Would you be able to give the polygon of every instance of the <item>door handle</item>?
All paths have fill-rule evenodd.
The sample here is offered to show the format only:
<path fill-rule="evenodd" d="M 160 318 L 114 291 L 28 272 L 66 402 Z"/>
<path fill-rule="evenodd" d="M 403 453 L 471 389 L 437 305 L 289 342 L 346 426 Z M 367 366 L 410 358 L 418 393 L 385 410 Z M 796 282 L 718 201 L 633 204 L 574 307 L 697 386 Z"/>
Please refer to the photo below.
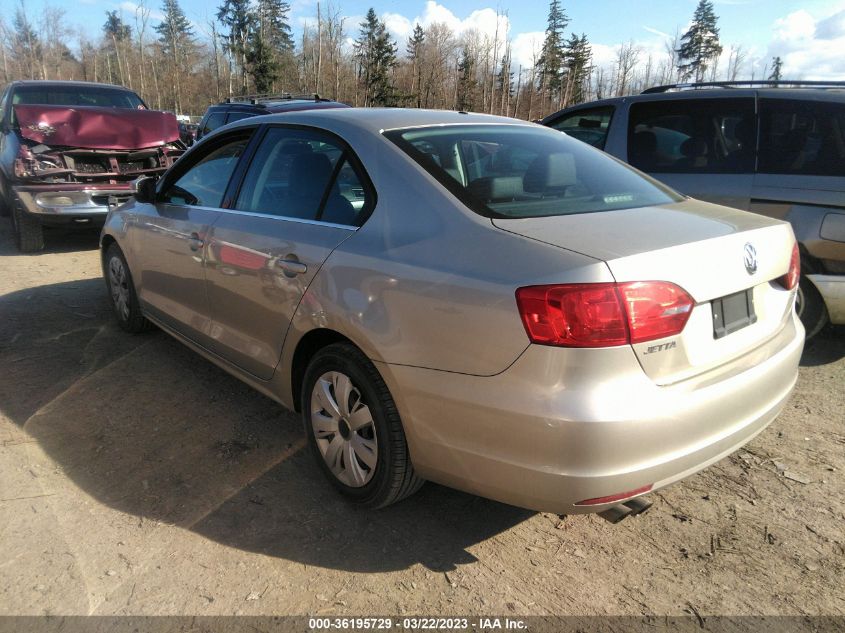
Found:
<path fill-rule="evenodd" d="M 193 232 L 188 239 L 189 246 L 192 251 L 197 251 L 203 247 L 204 242 L 197 232 Z"/>
<path fill-rule="evenodd" d="M 290 258 L 286 259 L 277 260 L 277 266 L 284 271 L 287 276 L 293 276 L 306 273 L 307 271 L 307 266 L 303 263 L 296 259 Z"/>

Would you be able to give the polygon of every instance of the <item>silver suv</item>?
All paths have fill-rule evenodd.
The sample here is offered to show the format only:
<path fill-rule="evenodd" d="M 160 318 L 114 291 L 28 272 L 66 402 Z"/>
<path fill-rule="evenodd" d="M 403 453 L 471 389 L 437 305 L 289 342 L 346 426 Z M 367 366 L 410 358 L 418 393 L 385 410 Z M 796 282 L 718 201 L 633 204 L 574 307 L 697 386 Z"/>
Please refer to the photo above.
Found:
<path fill-rule="evenodd" d="M 802 273 L 797 308 L 810 338 L 828 322 L 845 325 L 845 82 L 765 82 L 721 82 L 653 87 L 640 95 L 601 100 L 568 108 L 546 117 L 542 123 L 608 152 L 690 196 L 789 221 L 800 243 Z"/>

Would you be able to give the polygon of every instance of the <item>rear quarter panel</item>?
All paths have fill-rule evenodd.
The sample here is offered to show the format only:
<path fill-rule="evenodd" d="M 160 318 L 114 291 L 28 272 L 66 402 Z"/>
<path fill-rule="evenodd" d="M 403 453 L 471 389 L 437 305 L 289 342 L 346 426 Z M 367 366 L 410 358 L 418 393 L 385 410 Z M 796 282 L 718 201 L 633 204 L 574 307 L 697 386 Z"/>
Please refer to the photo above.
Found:
<path fill-rule="evenodd" d="M 316 328 L 335 329 L 351 339 L 373 360 L 482 376 L 500 374 L 525 350 L 529 343 L 515 303 L 516 287 L 541 283 L 613 281 L 606 264 L 593 258 L 499 230 L 489 220 L 466 209 L 446 189 L 385 138 L 359 137 L 353 129 L 343 137 L 355 148 L 378 193 L 377 207 L 364 226 L 332 253 L 308 289 L 296 313 L 286 342 L 280 367 L 288 372 L 296 343 L 307 332 Z"/>

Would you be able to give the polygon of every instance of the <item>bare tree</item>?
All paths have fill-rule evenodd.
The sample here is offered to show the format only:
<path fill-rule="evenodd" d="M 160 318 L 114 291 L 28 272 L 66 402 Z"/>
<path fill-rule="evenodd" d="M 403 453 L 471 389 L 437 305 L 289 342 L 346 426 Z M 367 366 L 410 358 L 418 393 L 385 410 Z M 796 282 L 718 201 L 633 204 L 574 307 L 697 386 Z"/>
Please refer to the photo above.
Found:
<path fill-rule="evenodd" d="M 145 77 L 145 39 L 147 26 L 150 15 L 150 9 L 146 7 L 145 0 L 139 0 L 135 12 L 135 28 L 137 39 L 137 50 L 141 92 L 146 92 Z"/>
<path fill-rule="evenodd" d="M 623 96 L 630 93 L 630 84 L 632 80 L 632 73 L 638 62 L 642 49 L 632 41 L 618 45 L 615 63 L 616 73 L 616 96 Z"/>
<path fill-rule="evenodd" d="M 736 45 L 729 48 L 728 66 L 727 73 L 727 79 L 730 81 L 736 81 L 744 64 L 747 54 L 743 49 L 742 45 Z"/>

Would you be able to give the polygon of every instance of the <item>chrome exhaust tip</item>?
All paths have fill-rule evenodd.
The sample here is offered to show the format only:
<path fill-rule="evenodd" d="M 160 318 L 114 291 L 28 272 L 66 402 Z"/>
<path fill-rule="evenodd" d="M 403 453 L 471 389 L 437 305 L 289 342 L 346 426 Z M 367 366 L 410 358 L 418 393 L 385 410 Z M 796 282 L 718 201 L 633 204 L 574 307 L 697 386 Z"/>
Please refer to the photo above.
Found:
<path fill-rule="evenodd" d="M 599 516 L 612 524 L 617 524 L 634 512 L 625 504 L 620 504 L 611 507 L 597 514 Z"/>
<path fill-rule="evenodd" d="M 635 516 L 646 512 L 654 504 L 643 497 L 636 497 L 625 502 L 622 504 L 631 510 L 631 516 Z"/>

